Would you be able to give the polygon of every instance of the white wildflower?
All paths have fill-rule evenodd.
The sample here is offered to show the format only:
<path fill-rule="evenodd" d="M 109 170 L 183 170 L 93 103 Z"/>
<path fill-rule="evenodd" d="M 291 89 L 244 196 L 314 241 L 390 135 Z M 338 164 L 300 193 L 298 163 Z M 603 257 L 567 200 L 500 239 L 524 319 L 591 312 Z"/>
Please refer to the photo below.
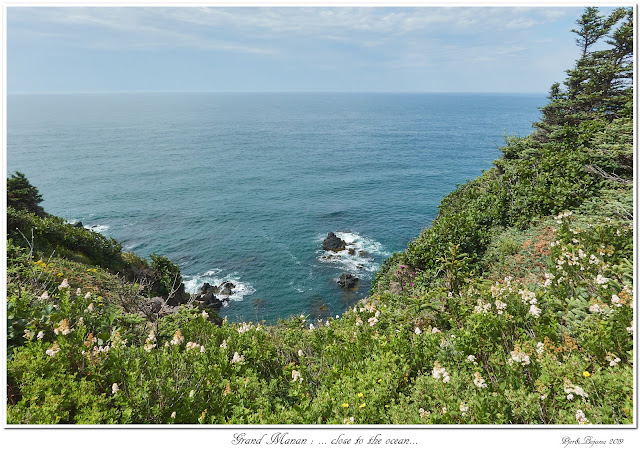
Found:
<path fill-rule="evenodd" d="M 70 332 L 69 324 L 67 319 L 63 319 L 60 323 L 58 327 L 54 329 L 54 333 L 57 335 L 61 334 L 64 335 L 68 335 Z"/>
<path fill-rule="evenodd" d="M 530 307 L 529 312 L 531 315 L 537 318 L 540 316 L 541 311 L 542 310 L 535 305 L 533 303 Z"/>
<path fill-rule="evenodd" d="M 584 389 L 579 386 L 572 384 L 569 380 L 565 378 L 564 381 L 564 388 L 563 386 L 564 391 L 567 395 L 567 400 L 572 400 L 574 394 L 582 397 L 583 398 L 588 398 L 588 394 L 584 390 Z"/>
<path fill-rule="evenodd" d="M 355 324 L 358 326 L 362 325 L 363 323 L 360 317 L 358 316 L 357 315 Z"/>
<path fill-rule="evenodd" d="M 522 367 L 530 364 L 530 357 L 518 347 L 517 346 L 515 350 L 510 352 L 511 357 L 509 361 L 514 362 L 521 363 Z"/>
<path fill-rule="evenodd" d="M 55 356 L 60 350 L 60 348 L 56 341 L 54 342 L 52 346 L 48 349 L 47 348 L 46 354 L 51 357 Z"/>
<path fill-rule="evenodd" d="M 475 372 L 474 375 L 474 385 L 475 385 L 479 388 L 487 388 L 487 386 L 486 382 L 482 376 L 479 372 Z"/>
<path fill-rule="evenodd" d="M 30 340 L 32 337 L 32 333 L 29 329 L 25 329 L 24 332 L 23 338 Z"/>
<path fill-rule="evenodd" d="M 90 303 L 84 311 L 85 313 L 93 311 L 94 307 L 94 304 L 92 303 Z"/>
<path fill-rule="evenodd" d="M 459 406 L 459 410 L 461 411 L 463 417 L 464 416 L 467 414 L 467 413 L 469 409 L 465 402 L 461 402 Z"/>
<path fill-rule="evenodd" d="M 379 320 L 375 317 L 370 317 L 372 318 L 369 318 L 368 322 L 371 327 L 375 326 L 375 325 L 378 321 Z"/>
<path fill-rule="evenodd" d="M 536 304 L 537 302 L 536 296 L 535 293 L 527 289 L 521 289 L 520 288 L 519 293 L 521 295 L 523 303 Z"/>
<path fill-rule="evenodd" d="M 244 322 L 242 323 L 241 323 L 240 327 L 237 328 L 238 333 L 242 334 L 250 330 L 251 329 L 251 325 L 250 323 L 248 324 Z"/>
<path fill-rule="evenodd" d="M 300 372 L 295 370 L 292 370 L 292 381 L 295 382 L 299 380 L 301 383 L 303 380 L 303 379 Z"/>
<path fill-rule="evenodd" d="M 315 329 L 314 325 L 310 323 L 309 326 L 309 330 L 313 330 Z"/>
<path fill-rule="evenodd" d="M 604 311 L 602 307 L 596 302 L 589 307 L 589 311 L 593 313 L 600 313 Z"/>
<path fill-rule="evenodd" d="M 69 284 L 67 279 L 65 278 L 62 282 L 58 287 L 58 289 L 69 288 Z"/>
<path fill-rule="evenodd" d="M 75 293 L 76 296 L 80 296 L 81 294 L 81 289 L 82 288 L 78 287 Z"/>
<path fill-rule="evenodd" d="M 606 290 L 607 286 L 607 282 L 611 279 L 605 277 L 601 274 L 598 274 L 595 280 L 595 283 L 599 285 L 602 285 Z"/>
<path fill-rule="evenodd" d="M 618 307 L 622 307 L 619 296 L 615 294 L 613 294 L 611 298 L 611 302 L 614 306 Z"/>
<path fill-rule="evenodd" d="M 626 328 L 626 331 L 631 334 L 633 334 L 634 330 L 633 324 L 633 320 L 632 320 L 629 327 Z"/>
<path fill-rule="evenodd" d="M 418 327 L 416 327 L 414 331 L 416 335 L 420 335 L 422 332 L 420 328 Z"/>
<path fill-rule="evenodd" d="M 606 360 L 609 361 L 609 365 L 612 367 L 613 367 L 617 366 L 621 359 L 612 354 L 608 354 L 606 357 Z"/>
<path fill-rule="evenodd" d="M 234 352 L 234 355 L 231 361 L 231 363 L 243 363 L 244 361 L 244 356 L 239 355 L 238 352 Z"/>
<path fill-rule="evenodd" d="M 178 330 L 175 332 L 170 344 L 175 346 L 181 344 L 184 340 L 184 338 L 182 334 L 180 329 L 176 329 Z"/>
<path fill-rule="evenodd" d="M 201 312 L 201 316 L 205 319 L 209 318 L 209 314 L 205 311 L 204 310 Z"/>
<path fill-rule="evenodd" d="M 474 364 L 477 364 L 476 359 L 477 358 L 473 355 L 468 355 L 466 359 L 466 361 L 470 362 Z"/>
<path fill-rule="evenodd" d="M 192 398 L 193 398 L 195 394 L 195 390 L 193 388 L 191 391 L 190 389 L 189 397 Z"/>
<path fill-rule="evenodd" d="M 41 341 L 44 336 L 44 332 L 43 331 L 39 331 L 37 335 L 37 339 Z"/>
<path fill-rule="evenodd" d="M 431 331 L 432 334 L 435 334 L 441 332 L 438 328 L 434 326 Z"/>
<path fill-rule="evenodd" d="M 575 416 L 578 423 L 578 424 L 583 425 L 587 424 L 589 422 L 582 410 L 578 409 Z"/>
<path fill-rule="evenodd" d="M 593 265 L 597 265 L 600 262 L 598 258 L 593 254 L 591 254 L 589 260 L 589 264 Z"/>
<path fill-rule="evenodd" d="M 174 410 L 171 414 L 171 418 L 174 419 L 176 418 L 176 413 Z"/>
<path fill-rule="evenodd" d="M 499 315 L 502 315 L 505 308 L 506 308 L 507 304 L 498 300 L 496 300 L 495 303 L 496 308 Z"/>
<path fill-rule="evenodd" d="M 205 353 L 205 348 L 204 346 L 200 346 L 200 353 Z"/>
<path fill-rule="evenodd" d="M 46 291 L 38 298 L 41 300 L 45 300 L 49 299 L 49 295 L 47 291 Z"/>
<path fill-rule="evenodd" d="M 112 388 L 112 393 L 114 394 L 118 392 L 119 391 L 119 387 L 117 383 L 113 383 Z"/>
<path fill-rule="evenodd" d="M 442 378 L 442 379 L 444 383 L 448 383 L 450 379 L 448 373 L 445 368 L 440 365 L 438 361 L 434 361 L 434 367 L 432 371 L 432 374 L 433 378 L 438 379 Z"/>
<path fill-rule="evenodd" d="M 227 342 L 225 338 L 220 346 L 220 348 L 225 349 L 227 348 Z"/>
<path fill-rule="evenodd" d="M 474 308 L 474 312 L 477 313 L 488 313 L 491 307 L 491 303 L 485 303 L 481 300 L 477 300 L 477 304 Z"/>
<path fill-rule="evenodd" d="M 188 342 L 186 345 L 186 351 L 188 351 L 199 348 L 201 346 L 197 343 L 193 342 Z"/>
<path fill-rule="evenodd" d="M 151 330 L 148 337 L 147 337 L 145 341 L 144 350 L 147 352 L 151 352 L 151 350 L 157 346 L 155 334 L 156 333 L 152 330 Z"/>
<path fill-rule="evenodd" d="M 304 352 L 300 349 L 298 351 L 298 355 L 299 357 L 303 357 L 304 356 Z"/>

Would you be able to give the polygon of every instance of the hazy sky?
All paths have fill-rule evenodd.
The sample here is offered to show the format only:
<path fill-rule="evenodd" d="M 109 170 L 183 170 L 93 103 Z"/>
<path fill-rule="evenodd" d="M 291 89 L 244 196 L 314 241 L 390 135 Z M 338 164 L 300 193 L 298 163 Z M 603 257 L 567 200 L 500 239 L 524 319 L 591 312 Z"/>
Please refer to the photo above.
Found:
<path fill-rule="evenodd" d="M 451 7 L 383 8 L 273 7 L 181 7 L 125 7 L 7 8 L 7 84 L 9 93 L 42 92 L 182 91 L 365 91 L 388 92 L 547 92 L 553 82 L 562 81 L 578 54 L 571 31 L 583 7 L 548 7 L 529 8 Z"/>

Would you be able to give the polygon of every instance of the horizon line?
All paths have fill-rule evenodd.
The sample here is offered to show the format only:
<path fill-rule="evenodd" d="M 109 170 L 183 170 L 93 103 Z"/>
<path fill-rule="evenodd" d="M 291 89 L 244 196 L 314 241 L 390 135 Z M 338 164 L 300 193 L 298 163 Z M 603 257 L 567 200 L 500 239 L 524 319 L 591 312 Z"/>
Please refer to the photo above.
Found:
<path fill-rule="evenodd" d="M 171 91 L 152 91 L 125 90 L 121 91 L 30 91 L 6 92 L 6 96 L 19 95 L 75 95 L 118 94 L 549 94 L 545 91 L 365 91 L 313 90 L 303 91 L 305 90 L 287 91 L 283 90 L 245 91 L 185 91 L 181 90 Z"/>

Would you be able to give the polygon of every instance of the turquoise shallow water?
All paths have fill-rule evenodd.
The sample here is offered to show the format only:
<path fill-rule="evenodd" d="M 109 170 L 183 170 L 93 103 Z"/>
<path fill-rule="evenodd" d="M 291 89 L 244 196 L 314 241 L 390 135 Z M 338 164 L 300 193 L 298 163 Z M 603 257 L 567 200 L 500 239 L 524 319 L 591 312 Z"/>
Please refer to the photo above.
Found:
<path fill-rule="evenodd" d="M 7 98 L 7 171 L 23 171 L 44 196 L 45 210 L 116 238 L 139 255 L 165 254 L 180 265 L 188 288 L 194 291 L 205 282 L 235 281 L 239 288 L 221 312 L 232 320 L 274 320 L 303 312 L 314 317 L 336 316 L 369 291 L 371 277 L 384 258 L 401 249 L 435 218 L 441 196 L 490 167 L 506 134 L 527 135 L 546 100 L 544 95 L 462 94 L 173 94 L 12 95 Z M 336 231 L 366 256 L 342 254 L 338 259 L 324 260 L 321 244 L 328 231 Z M 335 282 L 343 271 L 353 272 L 361 278 L 358 290 L 345 293 Z"/>

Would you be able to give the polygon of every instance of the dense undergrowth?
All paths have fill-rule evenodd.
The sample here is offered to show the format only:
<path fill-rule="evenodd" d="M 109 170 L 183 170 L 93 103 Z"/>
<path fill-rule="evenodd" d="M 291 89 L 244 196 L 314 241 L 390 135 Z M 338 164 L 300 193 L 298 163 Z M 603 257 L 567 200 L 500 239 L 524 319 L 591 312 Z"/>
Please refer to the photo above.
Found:
<path fill-rule="evenodd" d="M 302 315 L 274 325 L 215 323 L 213 313 L 186 303 L 177 313 L 161 317 L 141 314 L 139 308 L 151 295 L 167 296 L 179 276 L 171 263 L 156 256 L 151 266 L 138 257 L 122 254 L 118 243 L 23 206 L 9 209 L 7 405 L 7 423 L 280 423 L 577 424 L 627 424 L 633 422 L 633 140 L 630 48 L 631 10 L 618 9 L 605 19 L 589 7 L 579 21 L 578 35 L 593 23 L 609 50 L 592 51 L 588 44 L 562 90 L 555 84 L 536 132 L 528 137 L 508 139 L 494 167 L 444 198 L 436 221 L 403 251 L 389 259 L 377 276 L 371 295 L 340 317 L 319 322 Z M 154 293 L 117 274 L 130 267 L 155 267 L 160 282 Z"/>

